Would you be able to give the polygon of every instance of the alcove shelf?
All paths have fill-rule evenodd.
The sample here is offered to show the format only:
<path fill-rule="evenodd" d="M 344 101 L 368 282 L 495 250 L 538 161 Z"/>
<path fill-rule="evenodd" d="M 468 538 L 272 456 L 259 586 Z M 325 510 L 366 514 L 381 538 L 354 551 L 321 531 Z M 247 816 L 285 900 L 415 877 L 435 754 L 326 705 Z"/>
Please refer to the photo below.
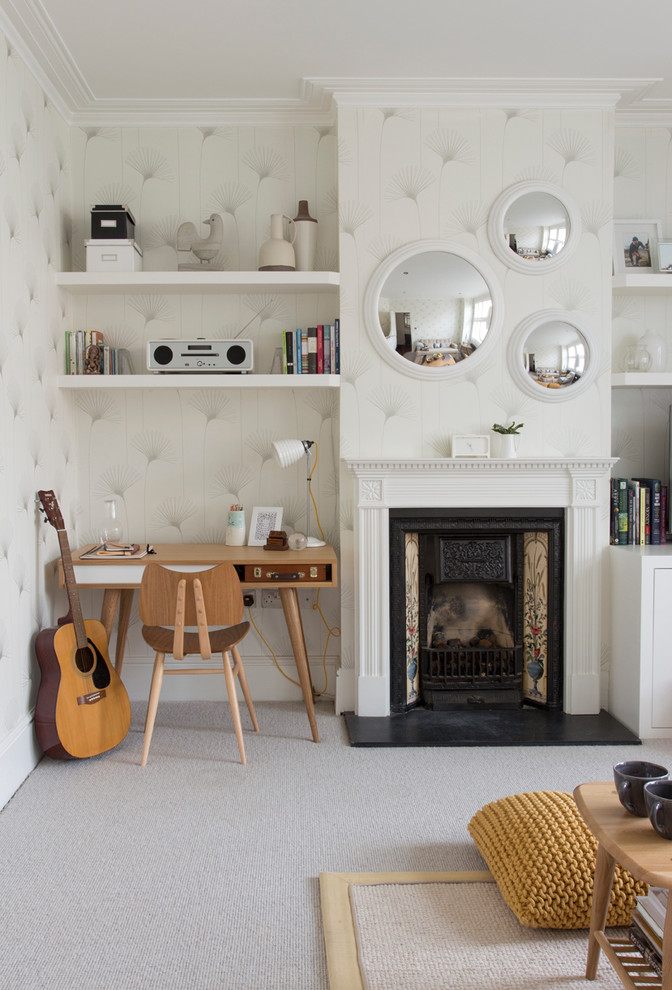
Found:
<path fill-rule="evenodd" d="M 611 388 L 631 388 L 654 387 L 672 387 L 672 372 L 629 372 L 627 373 L 618 373 L 612 374 L 611 383 Z"/>
<path fill-rule="evenodd" d="M 322 293 L 337 294 L 340 283 L 340 274 L 336 272 L 264 272 L 254 271 L 234 272 L 222 271 L 188 272 L 172 271 L 144 272 L 61 272 L 56 274 L 56 284 L 73 294 L 92 294 L 169 293 L 178 294 L 199 293 L 282 293 L 293 294 Z"/>
<path fill-rule="evenodd" d="M 270 388 L 291 389 L 340 388 L 340 375 L 291 375 L 247 374 L 173 373 L 172 374 L 118 375 L 63 375 L 58 377 L 58 387 L 64 389 L 148 389 L 152 390 L 163 389 L 245 388 Z"/>
<path fill-rule="evenodd" d="M 672 273 L 653 273 L 649 274 L 635 273 L 616 274 L 612 279 L 612 290 L 635 294 L 668 293 L 672 292 Z"/>

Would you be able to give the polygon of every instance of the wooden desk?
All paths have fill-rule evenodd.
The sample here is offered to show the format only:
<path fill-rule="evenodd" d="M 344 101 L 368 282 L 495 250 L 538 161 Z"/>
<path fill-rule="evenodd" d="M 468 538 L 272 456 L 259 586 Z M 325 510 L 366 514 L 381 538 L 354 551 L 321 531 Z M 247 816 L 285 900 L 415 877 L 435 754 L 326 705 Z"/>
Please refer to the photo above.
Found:
<path fill-rule="evenodd" d="M 118 612 L 117 639 L 115 655 L 115 670 L 121 671 L 134 591 L 140 586 L 145 565 L 152 561 L 181 570 L 198 571 L 225 561 L 235 565 L 244 588 L 278 589 L 296 664 L 298 675 L 314 741 L 319 742 L 313 699 L 313 692 L 297 593 L 297 588 L 337 587 L 337 557 L 331 545 L 302 551 L 266 551 L 261 547 L 230 547 L 225 545 L 204 543 L 200 544 L 154 544 L 155 553 L 136 560 L 121 558 L 112 560 L 93 557 L 82 559 L 81 554 L 92 548 L 90 544 L 72 553 L 75 578 L 77 586 L 104 590 L 101 618 L 109 639 Z M 262 574 L 280 567 L 289 567 L 294 575 L 305 574 L 307 577 L 276 578 L 250 577 L 251 568 L 262 567 Z M 325 579 L 310 578 L 310 565 L 325 568 Z M 59 582 L 64 585 L 62 567 L 59 563 Z"/>
<path fill-rule="evenodd" d="M 578 809 L 598 842 L 586 975 L 589 980 L 595 980 L 601 948 L 603 949 L 624 986 L 632 990 L 643 983 L 633 981 L 637 970 L 625 956 L 623 940 L 609 940 L 604 932 L 616 861 L 640 879 L 652 885 L 672 889 L 672 842 L 659 836 L 652 827 L 648 818 L 640 818 L 631 815 L 621 806 L 614 782 L 581 784 L 573 792 Z M 672 990 L 672 909 L 666 915 L 663 942 L 663 980 L 652 980 L 650 976 L 645 981 L 647 986 Z"/>

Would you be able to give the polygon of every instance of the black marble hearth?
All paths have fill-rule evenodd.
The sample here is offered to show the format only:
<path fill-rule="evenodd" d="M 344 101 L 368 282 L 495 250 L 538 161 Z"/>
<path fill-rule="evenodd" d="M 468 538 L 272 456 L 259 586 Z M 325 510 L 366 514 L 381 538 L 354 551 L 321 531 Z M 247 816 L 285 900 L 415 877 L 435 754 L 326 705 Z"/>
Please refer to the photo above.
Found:
<path fill-rule="evenodd" d="M 393 714 L 388 717 L 360 717 L 351 712 L 343 714 L 352 747 L 467 747 L 609 745 L 633 745 L 641 742 L 636 735 L 603 710 L 598 715 L 573 715 L 524 707 L 515 710 L 469 711 L 432 711 L 420 708 L 401 714 Z"/>

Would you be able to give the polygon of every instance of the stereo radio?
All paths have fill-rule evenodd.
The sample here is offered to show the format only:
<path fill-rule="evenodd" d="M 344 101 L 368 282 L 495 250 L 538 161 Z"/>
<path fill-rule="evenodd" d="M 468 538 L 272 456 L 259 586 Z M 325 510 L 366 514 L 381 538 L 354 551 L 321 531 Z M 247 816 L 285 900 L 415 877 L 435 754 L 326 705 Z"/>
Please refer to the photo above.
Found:
<path fill-rule="evenodd" d="M 149 341 L 147 345 L 147 369 L 154 372 L 231 372 L 246 373 L 253 370 L 253 344 L 251 340 L 209 340 L 205 339 L 183 340 L 164 339 Z"/>

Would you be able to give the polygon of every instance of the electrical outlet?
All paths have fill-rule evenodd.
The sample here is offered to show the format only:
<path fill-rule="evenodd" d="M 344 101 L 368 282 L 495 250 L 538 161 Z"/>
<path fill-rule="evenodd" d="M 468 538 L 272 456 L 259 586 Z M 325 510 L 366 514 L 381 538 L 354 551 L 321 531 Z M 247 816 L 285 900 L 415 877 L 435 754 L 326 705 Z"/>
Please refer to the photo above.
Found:
<path fill-rule="evenodd" d="M 262 608 L 282 608 L 279 592 L 280 591 L 268 589 L 261 592 L 261 602 Z"/>
<path fill-rule="evenodd" d="M 246 607 L 255 607 L 256 603 L 256 597 L 254 592 L 245 592 L 243 596 L 243 602 Z"/>

